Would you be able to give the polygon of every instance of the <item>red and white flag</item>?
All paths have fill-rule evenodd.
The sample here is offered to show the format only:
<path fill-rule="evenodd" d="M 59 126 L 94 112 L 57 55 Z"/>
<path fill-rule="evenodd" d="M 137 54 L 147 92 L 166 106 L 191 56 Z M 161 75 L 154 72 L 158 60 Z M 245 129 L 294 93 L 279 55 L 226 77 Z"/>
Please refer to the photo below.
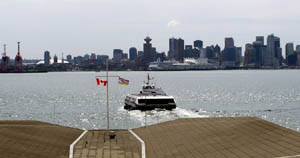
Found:
<path fill-rule="evenodd" d="M 104 84 L 102 85 L 106 86 L 108 82 L 104 80 L 100 80 L 99 78 L 96 78 L 96 82 L 98 86 L 99 85 Z"/>

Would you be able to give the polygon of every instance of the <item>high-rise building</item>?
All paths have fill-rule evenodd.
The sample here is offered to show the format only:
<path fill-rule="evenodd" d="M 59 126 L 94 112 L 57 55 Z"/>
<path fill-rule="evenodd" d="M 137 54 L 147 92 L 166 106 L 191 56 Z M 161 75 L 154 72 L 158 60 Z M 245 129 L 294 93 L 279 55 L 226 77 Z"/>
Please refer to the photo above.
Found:
<path fill-rule="evenodd" d="M 294 44 L 292 43 L 287 43 L 286 46 L 286 58 L 290 57 L 289 56 L 294 54 Z"/>
<path fill-rule="evenodd" d="M 157 56 L 157 52 L 155 47 L 152 47 L 152 51 L 151 52 L 152 56 L 152 60 L 155 61 L 156 61 Z"/>
<path fill-rule="evenodd" d="M 173 37 L 169 39 L 169 50 L 168 55 L 169 59 L 174 59 L 175 57 L 176 52 L 175 51 L 176 47 L 175 49 L 176 45 L 175 47 L 176 43 L 177 39 L 176 39 Z"/>
<path fill-rule="evenodd" d="M 120 62 L 123 57 L 123 50 L 119 49 L 114 49 L 113 52 L 113 61 L 116 63 L 120 63 Z"/>
<path fill-rule="evenodd" d="M 137 57 L 137 49 L 135 47 L 131 47 L 129 50 L 129 59 L 132 61 L 136 59 Z"/>
<path fill-rule="evenodd" d="M 275 34 L 272 34 L 267 37 L 267 50 L 266 61 L 266 65 L 275 67 L 281 65 L 282 63 L 282 50 L 280 46 L 280 38 L 275 36 L 273 35 Z"/>
<path fill-rule="evenodd" d="M 180 62 L 183 62 L 184 56 L 184 40 L 180 38 L 177 39 L 173 37 L 169 39 L 169 50 L 168 55 L 169 59 L 174 59 Z"/>
<path fill-rule="evenodd" d="M 241 49 L 234 46 L 234 42 L 233 38 L 229 37 L 227 38 L 225 38 L 225 47 L 223 51 L 221 53 L 221 62 L 222 66 L 227 67 L 236 67 L 239 62 L 240 64 L 240 58 L 239 58 L 241 51 Z"/>
<path fill-rule="evenodd" d="M 221 49 L 219 45 L 217 44 L 214 48 L 214 52 L 216 57 L 219 58 L 220 57 Z"/>
<path fill-rule="evenodd" d="M 50 61 L 51 57 L 50 56 L 50 52 L 49 51 L 45 51 L 44 54 L 44 63 L 46 66 L 50 65 Z"/>
<path fill-rule="evenodd" d="M 225 48 L 230 48 L 234 47 L 234 39 L 232 37 L 228 37 L 226 38 L 225 39 Z"/>
<path fill-rule="evenodd" d="M 54 64 L 58 64 L 58 57 L 56 55 L 56 53 L 53 59 L 54 60 Z"/>
<path fill-rule="evenodd" d="M 180 38 L 176 41 L 175 48 L 176 48 L 175 51 L 176 49 L 175 59 L 180 62 L 183 62 L 184 60 L 184 40 Z"/>
<path fill-rule="evenodd" d="M 296 45 L 296 52 L 300 52 L 300 45 Z"/>
<path fill-rule="evenodd" d="M 261 43 L 261 45 L 264 45 L 264 36 L 256 36 L 256 41 Z"/>
<path fill-rule="evenodd" d="M 67 55 L 67 61 L 70 63 L 72 63 L 72 55 Z"/>
<path fill-rule="evenodd" d="M 294 44 L 292 43 L 287 43 L 286 46 L 286 60 L 288 65 L 291 66 L 296 66 L 298 64 L 297 61 L 297 55 L 294 50 Z"/>
<path fill-rule="evenodd" d="M 152 39 L 149 37 L 147 37 L 144 39 L 146 43 L 144 43 L 143 48 L 144 54 L 143 59 L 145 63 L 146 64 L 147 64 L 153 61 L 152 48 L 152 44 L 150 43 Z"/>
<path fill-rule="evenodd" d="M 253 42 L 253 46 L 255 53 L 254 57 L 255 56 L 254 62 L 257 67 L 258 67 L 262 66 L 263 62 L 263 46 L 264 46 L 262 41 L 257 41 L 257 40 Z"/>
<path fill-rule="evenodd" d="M 242 54 L 242 47 L 236 47 L 236 63 L 240 64 L 242 59 L 241 60 Z"/>
<path fill-rule="evenodd" d="M 197 41 L 194 41 L 194 47 L 199 49 L 202 48 L 203 48 L 203 41 L 199 40 L 195 40 Z"/>
<path fill-rule="evenodd" d="M 216 56 L 216 54 L 214 52 L 214 46 L 207 46 L 206 49 L 206 57 L 209 59 L 215 58 Z"/>

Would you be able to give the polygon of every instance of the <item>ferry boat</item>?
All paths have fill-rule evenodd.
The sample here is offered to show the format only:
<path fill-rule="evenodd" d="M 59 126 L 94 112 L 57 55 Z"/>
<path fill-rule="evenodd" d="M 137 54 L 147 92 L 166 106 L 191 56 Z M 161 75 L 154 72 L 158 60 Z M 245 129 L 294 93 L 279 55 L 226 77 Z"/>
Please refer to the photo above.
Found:
<path fill-rule="evenodd" d="M 160 88 L 155 87 L 155 85 L 150 83 L 150 81 L 154 78 L 150 78 L 149 74 L 148 73 L 147 81 L 143 87 L 139 94 L 131 94 L 127 96 L 126 95 L 124 109 L 131 110 L 152 110 L 158 108 L 158 109 L 162 109 L 171 110 L 176 108 L 176 104 L 174 98 L 175 97 L 169 96 Z"/>

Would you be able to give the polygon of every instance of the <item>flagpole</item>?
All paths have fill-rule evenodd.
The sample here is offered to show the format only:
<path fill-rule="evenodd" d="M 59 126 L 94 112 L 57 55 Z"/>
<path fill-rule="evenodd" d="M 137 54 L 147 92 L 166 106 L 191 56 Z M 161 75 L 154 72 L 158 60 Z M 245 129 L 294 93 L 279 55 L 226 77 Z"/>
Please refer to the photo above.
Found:
<path fill-rule="evenodd" d="M 107 59 L 106 68 L 106 74 L 107 88 L 107 129 L 109 129 L 109 101 L 108 98 L 109 100 L 108 93 L 108 84 L 109 86 L 108 77 L 108 61 Z"/>

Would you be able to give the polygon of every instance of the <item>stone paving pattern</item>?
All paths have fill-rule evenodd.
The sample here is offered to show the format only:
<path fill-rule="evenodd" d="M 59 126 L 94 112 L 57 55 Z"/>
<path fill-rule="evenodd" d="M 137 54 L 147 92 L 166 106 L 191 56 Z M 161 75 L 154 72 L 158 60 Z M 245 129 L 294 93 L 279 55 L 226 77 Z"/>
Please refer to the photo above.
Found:
<path fill-rule="evenodd" d="M 141 156 L 141 143 L 130 133 L 126 130 L 125 131 L 119 130 L 114 132 L 116 135 L 115 139 L 109 139 L 109 131 L 88 131 L 75 146 L 74 149 L 74 158 L 140 158 Z"/>
<path fill-rule="evenodd" d="M 187 119 L 181 119 L 153 125 L 143 128 L 133 129 L 134 132 L 145 141 L 147 158 L 228 158 L 272 158 L 285 156 L 300 155 L 300 133 L 257 118 L 189 118 Z"/>
<path fill-rule="evenodd" d="M 72 142 L 84 131 L 76 129 L 44 123 L 37 121 L 0 121 L 0 158 L 69 158 L 69 147 Z"/>

